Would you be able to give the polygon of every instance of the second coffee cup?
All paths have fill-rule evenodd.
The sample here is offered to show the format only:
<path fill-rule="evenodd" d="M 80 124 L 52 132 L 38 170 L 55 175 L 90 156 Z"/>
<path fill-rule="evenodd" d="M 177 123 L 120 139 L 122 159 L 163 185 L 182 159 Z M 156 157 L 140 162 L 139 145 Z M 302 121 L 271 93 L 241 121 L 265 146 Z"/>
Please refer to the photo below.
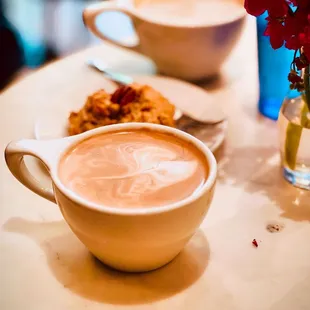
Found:
<path fill-rule="evenodd" d="M 180 1 L 172 0 L 163 1 L 155 0 L 126 1 L 116 0 L 114 1 L 105 1 L 101 3 L 88 6 L 83 13 L 83 19 L 86 26 L 98 37 L 114 44 L 134 50 L 151 58 L 156 63 L 159 73 L 191 81 L 196 81 L 211 77 L 219 73 L 222 65 L 235 45 L 242 31 L 246 15 L 242 3 L 238 0 L 184 0 Z M 118 11 L 130 17 L 134 26 L 138 39 L 135 45 L 127 45 L 123 42 L 116 41 L 106 36 L 96 23 L 98 16 L 109 11 Z"/>

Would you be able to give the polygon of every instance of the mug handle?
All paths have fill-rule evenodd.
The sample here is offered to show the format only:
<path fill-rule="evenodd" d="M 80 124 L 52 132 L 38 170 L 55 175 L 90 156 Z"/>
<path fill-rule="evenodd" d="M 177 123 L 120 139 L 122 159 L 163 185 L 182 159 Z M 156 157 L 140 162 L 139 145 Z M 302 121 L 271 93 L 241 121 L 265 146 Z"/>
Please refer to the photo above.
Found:
<path fill-rule="evenodd" d="M 133 46 L 129 46 L 124 43 L 109 38 L 101 32 L 99 30 L 95 22 L 98 15 L 105 12 L 112 11 L 117 11 L 122 13 L 133 19 L 136 17 L 127 9 L 117 4 L 117 1 L 109 0 L 102 3 L 90 5 L 83 10 L 83 21 L 85 26 L 90 29 L 91 32 L 98 37 L 115 45 L 121 47 L 125 48 L 139 52 L 139 43 Z"/>
<path fill-rule="evenodd" d="M 67 138 L 63 139 L 51 140 L 42 141 L 27 139 L 9 143 L 5 150 L 5 158 L 7 166 L 16 179 L 29 189 L 40 196 L 56 204 L 55 196 L 52 188 L 48 188 L 42 187 L 27 167 L 24 160 L 24 156 L 27 155 L 33 156 L 41 161 L 50 172 L 51 168 L 51 165 L 56 159 L 57 154 L 71 142 L 72 138 Z"/>

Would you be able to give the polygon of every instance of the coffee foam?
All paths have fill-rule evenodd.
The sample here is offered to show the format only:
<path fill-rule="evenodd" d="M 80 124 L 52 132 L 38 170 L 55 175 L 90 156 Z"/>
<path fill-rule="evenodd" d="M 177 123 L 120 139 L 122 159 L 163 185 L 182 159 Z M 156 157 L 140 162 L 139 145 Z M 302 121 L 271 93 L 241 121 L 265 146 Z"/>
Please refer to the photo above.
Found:
<path fill-rule="evenodd" d="M 184 199 L 200 189 L 204 183 L 207 176 L 207 170 L 200 152 L 192 146 L 172 136 L 149 132 L 133 131 L 127 132 L 98 135 L 82 142 L 69 151 L 62 159 L 60 165 L 60 177 L 65 186 L 69 188 L 82 197 L 98 204 L 119 207 L 145 207 L 165 205 Z"/>

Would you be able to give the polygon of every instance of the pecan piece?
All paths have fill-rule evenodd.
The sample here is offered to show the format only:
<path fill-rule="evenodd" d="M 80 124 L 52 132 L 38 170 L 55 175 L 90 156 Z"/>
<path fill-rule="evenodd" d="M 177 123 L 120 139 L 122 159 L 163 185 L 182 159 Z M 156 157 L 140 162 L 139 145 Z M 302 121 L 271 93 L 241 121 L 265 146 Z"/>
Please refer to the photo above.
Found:
<path fill-rule="evenodd" d="M 137 95 L 137 94 L 136 90 L 129 86 L 121 86 L 113 93 L 111 97 L 111 101 L 114 103 L 117 103 L 122 106 L 132 102 L 136 99 Z"/>

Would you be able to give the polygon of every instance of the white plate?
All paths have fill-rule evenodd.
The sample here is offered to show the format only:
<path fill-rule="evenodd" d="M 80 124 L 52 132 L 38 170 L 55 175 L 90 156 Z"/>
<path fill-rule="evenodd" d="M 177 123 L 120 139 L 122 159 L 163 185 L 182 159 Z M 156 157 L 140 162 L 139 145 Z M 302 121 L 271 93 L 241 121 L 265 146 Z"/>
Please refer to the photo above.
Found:
<path fill-rule="evenodd" d="M 222 111 L 217 105 L 217 100 L 211 95 L 201 88 L 186 82 L 171 78 L 158 76 L 142 76 L 133 76 L 135 81 L 141 84 L 147 84 L 159 91 L 177 107 L 190 116 L 198 120 L 208 122 L 215 123 L 225 118 Z M 89 85 L 75 85 L 76 92 L 68 92 L 65 99 L 58 103 L 54 103 L 47 108 L 42 109 L 36 121 L 34 130 L 36 138 L 41 140 L 59 138 L 67 136 L 67 125 L 70 112 L 79 110 L 85 103 L 87 96 L 91 94 Z M 226 121 L 220 123 L 215 125 L 204 125 L 194 122 L 183 121 L 179 124 L 178 128 L 187 132 L 202 140 L 213 152 L 220 146 L 224 139 L 227 125 Z M 100 87 L 110 92 L 118 86 L 107 79 L 102 75 L 98 74 L 98 81 L 93 85 L 100 85 Z M 97 86 L 93 91 L 99 90 Z"/>

